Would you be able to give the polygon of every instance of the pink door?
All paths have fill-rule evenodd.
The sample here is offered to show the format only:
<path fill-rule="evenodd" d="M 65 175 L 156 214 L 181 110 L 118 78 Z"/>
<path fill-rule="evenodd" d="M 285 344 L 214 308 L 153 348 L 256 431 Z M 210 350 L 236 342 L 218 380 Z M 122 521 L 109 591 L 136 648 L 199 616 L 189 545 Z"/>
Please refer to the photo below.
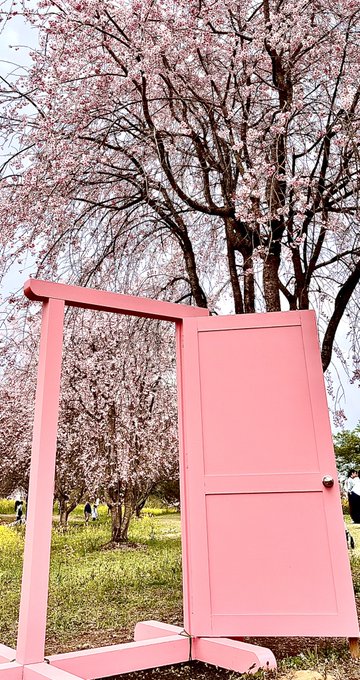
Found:
<path fill-rule="evenodd" d="M 183 527 L 185 628 L 192 636 L 326 636 L 357 637 L 359 633 L 350 572 L 314 314 L 307 311 L 237 316 L 183 319 L 180 353 Z M 327 475 L 335 481 L 333 487 L 325 487 L 322 480 Z"/>

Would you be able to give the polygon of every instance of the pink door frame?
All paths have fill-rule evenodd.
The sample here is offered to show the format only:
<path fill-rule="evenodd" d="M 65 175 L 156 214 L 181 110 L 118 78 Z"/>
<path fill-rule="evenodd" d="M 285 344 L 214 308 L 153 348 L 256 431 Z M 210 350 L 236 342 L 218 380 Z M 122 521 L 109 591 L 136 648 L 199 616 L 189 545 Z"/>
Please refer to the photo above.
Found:
<path fill-rule="evenodd" d="M 0 680 L 37 680 L 42 677 L 51 680 L 74 680 L 81 678 L 88 680 L 126 672 L 197 659 L 240 672 L 255 671 L 261 667 L 273 668 L 277 665 L 270 650 L 235 640 L 202 638 L 194 638 L 190 645 L 190 636 L 181 628 L 150 621 L 136 624 L 135 642 L 51 657 L 45 661 L 45 643 L 54 479 L 61 368 L 64 305 L 171 321 L 176 323 L 178 355 L 181 362 L 181 326 L 184 318 L 209 316 L 207 310 L 177 304 L 42 281 L 33 279 L 26 282 L 24 288 L 25 295 L 31 300 L 43 303 L 38 375 L 36 395 L 27 521 L 17 647 L 16 652 L 4 645 L 0 645 Z M 188 592 L 186 566 L 184 572 L 184 591 Z M 183 438 L 180 433 L 180 459 Z M 188 559 L 185 553 L 182 560 Z"/>

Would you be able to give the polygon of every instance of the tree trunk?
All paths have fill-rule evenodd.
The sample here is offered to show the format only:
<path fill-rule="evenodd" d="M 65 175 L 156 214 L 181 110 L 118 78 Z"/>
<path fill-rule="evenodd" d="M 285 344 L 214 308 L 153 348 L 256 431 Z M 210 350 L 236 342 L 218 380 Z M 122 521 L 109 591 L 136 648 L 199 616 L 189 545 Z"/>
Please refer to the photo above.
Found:
<path fill-rule="evenodd" d="M 134 514 L 135 510 L 135 505 L 133 489 L 128 485 L 126 489 L 124 500 L 124 506 L 123 519 L 121 531 L 121 538 L 122 542 L 128 542 L 128 531 L 130 522 Z"/>
<path fill-rule="evenodd" d="M 227 248 L 228 266 L 233 296 L 235 313 L 240 314 L 244 313 L 243 297 L 242 296 L 240 285 L 237 273 L 236 262 L 236 257 L 234 248 L 230 241 L 229 235 L 227 237 Z M 227 230 L 232 227 L 227 226 Z"/>
<path fill-rule="evenodd" d="M 69 508 L 68 507 L 68 503 L 66 499 L 60 496 L 59 501 L 59 522 L 60 528 L 64 531 L 68 530 L 67 529 L 68 519 L 70 512 Z"/>
<path fill-rule="evenodd" d="M 156 483 L 151 482 L 145 485 L 134 484 L 133 489 L 133 498 L 134 512 L 139 519 L 141 511 L 143 509 L 149 497 L 154 491 L 156 487 Z"/>
<path fill-rule="evenodd" d="M 328 323 L 328 326 L 324 336 L 321 353 L 322 359 L 323 371 L 325 372 L 330 364 L 335 336 L 338 326 L 344 314 L 347 305 L 353 292 L 360 281 L 360 260 L 356 265 L 354 270 L 340 289 L 336 297 L 333 313 Z"/>
<path fill-rule="evenodd" d="M 135 514 L 137 518 L 140 518 L 141 512 L 141 511 L 144 507 L 146 503 L 147 498 L 145 499 L 141 499 L 137 504 L 136 502 L 135 510 Z"/>
<path fill-rule="evenodd" d="M 121 503 L 117 502 L 110 505 L 111 519 L 111 542 L 118 543 L 122 542 L 122 510 Z"/>
<path fill-rule="evenodd" d="M 111 542 L 116 543 L 124 543 L 128 542 L 128 531 L 130 522 L 135 512 L 134 494 L 132 488 L 127 487 L 124 497 L 123 505 L 119 502 L 109 504 L 111 515 L 112 528 L 111 537 Z"/>
<path fill-rule="evenodd" d="M 66 510 L 66 508 L 63 508 L 61 505 L 60 507 L 60 511 L 59 522 L 60 526 L 63 530 L 67 530 L 67 526 L 68 518 L 69 513 Z"/>
<path fill-rule="evenodd" d="M 245 313 L 255 313 L 255 284 L 253 268 L 252 252 L 251 250 L 243 249 L 242 253 L 244 262 L 244 303 Z"/>
<path fill-rule="evenodd" d="M 264 261 L 263 274 L 263 283 L 266 308 L 266 312 L 277 311 L 281 311 L 280 296 L 279 288 L 278 271 L 280 263 L 280 258 L 276 255 L 269 253 Z"/>
<path fill-rule="evenodd" d="M 68 518 L 72 511 L 76 508 L 77 504 L 81 501 L 83 495 L 84 489 L 81 489 L 78 491 L 70 493 L 70 499 L 67 494 L 63 493 L 58 493 L 59 511 L 59 523 L 60 527 L 63 531 L 67 531 Z"/>

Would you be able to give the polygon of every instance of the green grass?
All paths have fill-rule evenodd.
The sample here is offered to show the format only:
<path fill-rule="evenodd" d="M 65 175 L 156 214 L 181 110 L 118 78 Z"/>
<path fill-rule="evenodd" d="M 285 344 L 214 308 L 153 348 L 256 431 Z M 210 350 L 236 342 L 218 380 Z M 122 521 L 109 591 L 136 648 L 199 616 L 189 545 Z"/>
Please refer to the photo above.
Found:
<path fill-rule="evenodd" d="M 178 514 L 178 510 L 176 508 L 160 507 L 149 507 L 147 506 L 141 510 L 141 515 L 147 515 L 156 516 L 172 514 Z M 78 521 L 79 519 L 83 520 L 84 516 L 84 509 L 85 503 L 78 505 L 71 513 L 69 516 L 70 521 Z M 100 505 L 98 508 L 99 519 L 106 519 L 108 516 L 108 509 L 106 505 Z M 59 514 L 57 502 L 54 507 L 54 514 L 57 515 Z"/>
<path fill-rule="evenodd" d="M 356 595 L 360 595 L 360 525 L 354 525 L 351 520 L 349 515 L 345 515 L 344 519 L 349 530 L 354 539 L 355 543 L 355 549 L 350 552 L 350 560 L 353 578 L 354 590 Z"/>
<path fill-rule="evenodd" d="M 110 536 L 110 519 L 105 512 L 99 522 L 91 522 L 86 527 L 81 512 L 75 518 L 66 534 L 53 529 L 47 633 L 47 653 L 116 643 L 131 638 L 133 627 L 138 620 L 154 619 L 177 623 L 182 621 L 180 514 L 147 514 L 131 522 L 129 539 L 136 545 L 132 549 L 102 550 Z M 15 646 L 21 580 L 24 528 L 0 525 L 0 641 L 11 646 Z M 279 656 L 281 671 L 310 668 L 335 667 L 344 663 L 344 678 L 347 672 L 348 655 L 345 642 L 335 646 L 332 640 L 328 645 L 290 652 Z M 357 546 L 351 555 L 355 593 L 360 594 L 360 526 L 352 526 L 350 519 L 345 517 Z"/>
<path fill-rule="evenodd" d="M 15 514 L 15 500 L 4 499 L 0 499 L 0 515 L 4 515 Z"/>
<path fill-rule="evenodd" d="M 6 640 L 14 643 L 16 634 L 22 569 L 23 545 L 23 540 L 24 532 L 22 528 L 11 528 L 0 525 L 0 590 L 1 594 L 0 603 L 0 641 L 6 644 Z"/>
<path fill-rule="evenodd" d="M 162 618 L 173 620 L 175 611 L 181 617 L 182 588 L 181 583 L 181 572 L 180 527 L 179 515 L 172 514 L 155 517 L 146 516 L 132 521 L 128 538 L 137 546 L 131 549 L 101 550 L 102 546 L 110 539 L 110 521 L 71 526 L 65 535 L 53 529 L 50 578 L 47 635 L 51 651 L 80 646 L 73 640 L 87 634 L 95 643 L 100 630 L 102 637 L 128 637 L 136 622 L 141 619 Z M 0 641 L 11 646 L 15 645 L 20 590 L 24 529 L 14 527 L 0 526 L 0 590 L 2 594 L 0 609 Z"/>
<path fill-rule="evenodd" d="M 164 515 L 174 514 L 178 514 L 179 511 L 175 508 L 162 508 L 150 507 L 146 507 L 141 510 L 141 515 L 157 516 Z"/>
<path fill-rule="evenodd" d="M 165 507 L 157 507 L 150 505 L 141 510 L 141 515 L 148 515 L 157 516 L 171 514 L 177 514 L 178 512 L 177 508 Z M 15 515 L 15 507 L 14 509 L 15 501 L 12 499 L 0 499 L 0 515 Z M 84 518 L 84 509 L 85 503 L 76 506 L 69 516 L 70 521 L 77 521 Z M 108 509 L 106 505 L 100 505 L 98 508 L 99 519 L 106 519 L 108 515 Z M 55 516 L 59 515 L 59 507 L 57 501 L 54 505 L 54 514 Z"/>
<path fill-rule="evenodd" d="M 84 509 L 85 503 L 76 506 L 76 508 L 70 513 L 69 518 L 69 522 L 76 521 L 84 521 Z M 98 516 L 100 520 L 105 520 L 108 516 L 108 509 L 106 505 L 98 505 Z M 59 515 L 59 510 L 58 503 L 55 503 L 54 510 L 54 515 Z"/>

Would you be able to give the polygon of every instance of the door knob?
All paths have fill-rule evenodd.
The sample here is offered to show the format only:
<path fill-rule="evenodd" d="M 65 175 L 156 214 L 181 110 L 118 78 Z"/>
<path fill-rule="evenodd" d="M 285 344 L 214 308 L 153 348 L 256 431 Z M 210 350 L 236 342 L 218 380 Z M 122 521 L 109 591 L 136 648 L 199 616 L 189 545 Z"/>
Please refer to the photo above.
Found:
<path fill-rule="evenodd" d="M 331 488 L 334 484 L 334 479 L 329 475 L 325 475 L 322 480 L 323 485 L 327 488 Z"/>

